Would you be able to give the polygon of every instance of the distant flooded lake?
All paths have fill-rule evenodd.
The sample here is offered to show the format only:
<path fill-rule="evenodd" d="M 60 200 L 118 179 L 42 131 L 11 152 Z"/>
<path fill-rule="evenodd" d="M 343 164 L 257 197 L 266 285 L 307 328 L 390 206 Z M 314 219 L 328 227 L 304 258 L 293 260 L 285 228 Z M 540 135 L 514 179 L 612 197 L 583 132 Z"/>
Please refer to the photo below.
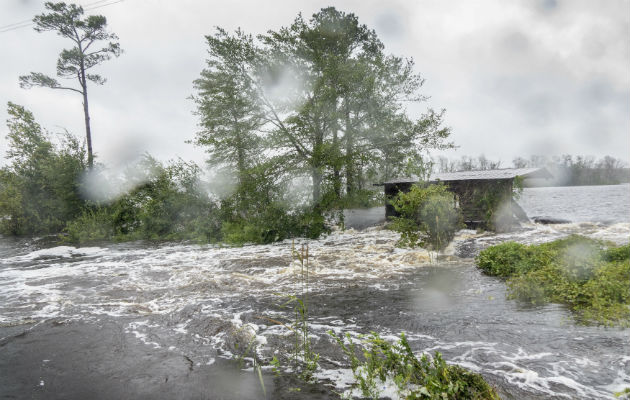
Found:
<path fill-rule="evenodd" d="M 42 248 L 28 240 L 0 239 L 0 398 L 71 399 L 161 399 L 184 398 L 227 399 L 263 399 L 261 384 L 246 358 L 241 365 L 233 360 L 252 339 L 259 359 L 268 361 L 275 355 L 292 352 L 291 335 L 286 328 L 270 321 L 291 321 L 292 311 L 282 306 L 287 296 L 300 290 L 297 271 L 291 260 L 291 240 L 271 245 L 224 248 L 209 245 L 128 243 L 79 248 L 64 246 Z M 541 215 L 571 220 L 569 224 L 548 225 L 528 224 L 519 231 L 501 235 L 462 230 L 442 261 L 432 264 L 426 251 L 395 248 L 397 234 L 378 227 L 333 233 L 316 241 L 297 240 L 296 245 L 308 244 L 310 253 L 309 320 L 314 348 L 320 355 L 317 384 L 305 385 L 289 376 L 277 377 L 268 369 L 263 373 L 267 398 L 333 399 L 346 389 L 352 374 L 339 349 L 326 332 L 358 334 L 375 331 L 391 339 L 405 331 L 414 352 L 442 352 L 445 359 L 480 373 L 507 399 L 607 399 L 630 383 L 630 329 L 575 326 L 568 311 L 560 305 L 526 308 L 505 299 L 505 284 L 499 279 L 480 274 L 471 258 L 482 248 L 507 240 L 529 243 L 548 241 L 574 233 L 626 244 L 630 238 L 630 185 L 525 189 L 520 202 L 530 216 Z M 367 213 L 378 218 L 378 209 Z"/>

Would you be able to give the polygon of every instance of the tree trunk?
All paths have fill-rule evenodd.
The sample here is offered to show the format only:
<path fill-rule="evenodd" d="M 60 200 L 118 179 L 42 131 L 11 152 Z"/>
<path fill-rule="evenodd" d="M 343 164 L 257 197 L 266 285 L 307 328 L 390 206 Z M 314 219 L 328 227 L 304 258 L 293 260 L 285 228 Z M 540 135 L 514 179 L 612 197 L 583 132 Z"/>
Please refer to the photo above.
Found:
<path fill-rule="evenodd" d="M 346 99 L 345 106 L 345 136 L 346 152 L 345 156 L 346 160 L 346 195 L 349 196 L 353 195 L 356 190 L 355 183 L 354 158 L 353 160 L 354 152 L 354 138 L 350 118 L 350 113 L 348 104 Z"/>
<path fill-rule="evenodd" d="M 83 103 L 85 123 L 86 135 L 87 148 L 88 154 L 88 165 L 89 169 L 93 169 L 93 158 L 92 145 L 91 132 L 89 111 L 88 100 L 87 94 L 86 87 L 84 87 L 83 92 Z"/>
<path fill-rule="evenodd" d="M 334 151 L 333 158 L 332 163 L 333 161 L 333 186 L 335 195 L 337 199 L 341 199 L 341 185 L 342 187 L 341 181 L 340 160 L 338 159 L 339 155 L 338 149 L 339 147 L 338 132 L 336 127 L 334 128 L 333 147 Z"/>
<path fill-rule="evenodd" d="M 336 199 L 341 199 L 341 163 L 344 162 L 340 159 L 341 155 L 341 147 L 339 143 L 339 125 L 336 117 L 331 121 L 331 125 L 333 136 L 333 144 L 332 148 L 333 150 L 332 159 L 328 162 L 332 162 L 333 172 L 333 187 Z M 330 102 L 334 104 L 333 108 L 336 112 L 336 108 L 337 99 L 336 97 Z M 333 115 L 337 115 L 335 111 Z"/>
<path fill-rule="evenodd" d="M 322 168 L 326 165 L 323 156 L 322 151 L 324 136 L 321 129 L 318 129 L 314 132 L 315 136 L 313 146 L 313 154 L 310 161 L 312 181 L 313 186 L 312 190 L 313 194 L 313 204 L 315 209 L 320 209 L 321 193 L 321 186 L 323 175 Z"/>
<path fill-rule="evenodd" d="M 84 117 L 85 121 L 86 137 L 88 156 L 88 168 L 91 169 L 93 168 L 93 158 L 92 143 L 90 122 L 89 109 L 87 87 L 87 81 L 86 77 L 84 61 L 83 56 L 83 50 L 79 44 L 79 48 L 81 53 L 80 68 L 80 74 L 79 78 L 82 89 L 83 101 Z"/>
<path fill-rule="evenodd" d="M 311 173 L 312 181 L 312 188 L 313 204 L 315 209 L 319 208 L 319 204 L 321 195 L 321 188 L 322 174 L 318 167 L 312 167 Z"/>
<path fill-rule="evenodd" d="M 237 157 L 237 167 L 239 180 L 239 184 L 243 184 L 246 178 L 246 164 L 244 146 L 240 130 L 238 129 L 236 121 L 234 123 L 234 130 L 236 133 Z"/>

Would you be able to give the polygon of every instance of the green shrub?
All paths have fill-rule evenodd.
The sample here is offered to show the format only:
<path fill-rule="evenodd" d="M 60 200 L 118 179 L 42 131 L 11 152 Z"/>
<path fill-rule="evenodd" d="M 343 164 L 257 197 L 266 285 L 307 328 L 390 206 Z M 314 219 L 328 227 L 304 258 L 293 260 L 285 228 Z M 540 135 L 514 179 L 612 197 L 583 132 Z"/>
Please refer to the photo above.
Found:
<path fill-rule="evenodd" d="M 286 186 L 279 177 L 278 166 L 274 163 L 263 163 L 248 169 L 241 178 L 236 191 L 231 197 L 220 202 L 210 198 L 207 192 L 200 189 L 201 171 L 196 164 L 177 160 L 164 164 L 147 155 L 136 165 L 129 168 L 125 177 L 107 177 L 106 171 L 90 170 L 90 176 L 103 172 L 103 182 L 85 181 L 86 161 L 84 147 L 70 135 L 65 135 L 59 144 L 55 144 L 35 120 L 32 114 L 21 106 L 9 103 L 7 166 L 0 169 L 0 233 L 12 235 L 25 235 L 62 233 L 63 240 L 76 243 L 110 240 L 192 240 L 198 242 L 224 241 L 231 244 L 256 243 L 268 243 L 296 236 L 315 238 L 328 231 L 321 213 L 308 209 L 289 208 Z M 112 200 L 107 188 L 139 183 L 137 177 L 142 177 L 141 184 Z M 103 190 L 98 197 L 90 189 Z"/>
<path fill-rule="evenodd" d="M 456 232 L 461 226 L 461 214 L 455 207 L 453 195 L 447 191 L 446 187 L 442 185 L 431 185 L 425 188 L 414 184 L 408 193 L 400 192 L 392 202 L 395 209 L 401 217 L 393 217 L 391 226 L 393 230 L 400 232 L 401 236 L 398 245 L 408 247 L 422 246 L 439 251 L 444 249 L 452 240 Z"/>
<path fill-rule="evenodd" d="M 551 302 L 566 304 L 573 313 L 579 323 L 630 326 L 630 262 L 628 258 L 629 245 L 606 248 L 601 241 L 574 235 L 566 238 L 538 245 L 525 245 L 509 242 L 490 247 L 480 252 L 476 259 L 477 264 L 486 274 L 508 278 L 508 298 L 532 305 L 539 305 Z"/>
<path fill-rule="evenodd" d="M 603 259 L 606 261 L 622 261 L 630 259 L 630 244 L 621 246 L 609 248 L 602 253 Z"/>
<path fill-rule="evenodd" d="M 323 233 L 328 232 L 328 229 L 324 223 L 324 219 L 320 214 L 307 210 L 292 212 L 277 205 L 271 205 L 253 214 L 248 218 L 233 218 L 222 223 L 220 238 L 226 243 L 234 245 L 242 245 L 247 243 L 260 244 L 269 243 L 293 237 L 317 238 Z"/>
<path fill-rule="evenodd" d="M 384 382 L 388 379 L 395 384 L 399 395 L 404 399 L 499 399 L 495 390 L 485 381 L 481 375 L 468 371 L 456 365 L 447 365 L 439 353 L 435 353 L 431 360 L 425 353 L 418 359 L 413 353 L 403 332 L 400 337 L 399 341 L 393 344 L 386 341 L 377 334 L 373 332 L 363 339 L 362 345 L 358 346 L 354 344 L 350 335 L 346 334 L 347 345 L 342 338 L 338 337 L 330 330 L 330 335 L 335 339 L 349 360 L 358 388 L 364 398 L 380 399 L 379 381 Z M 362 354 L 361 360 L 356 354 Z"/>
<path fill-rule="evenodd" d="M 484 271 L 488 275 L 505 277 L 513 275 L 529 268 L 530 261 L 528 247 L 522 244 L 514 242 L 506 242 L 501 244 L 489 247 L 479 253 L 475 260 L 478 267 Z"/>
<path fill-rule="evenodd" d="M 434 194 L 427 199 L 421 210 L 420 215 L 422 223 L 421 229 L 425 234 L 423 244 L 436 251 L 440 251 L 447 247 L 454 237 L 461 224 L 462 219 L 459 211 L 455 208 L 452 194 Z"/>
<path fill-rule="evenodd" d="M 110 214 L 106 208 L 96 208 L 85 211 L 78 217 L 68 223 L 64 231 L 66 234 L 62 240 L 80 244 L 98 241 L 110 240 L 114 237 L 115 231 Z"/>
<path fill-rule="evenodd" d="M 514 242 L 507 242 L 492 246 L 481 251 L 475 259 L 478 266 L 488 275 L 506 277 L 523 274 L 538 269 L 556 262 L 564 261 L 567 267 L 573 268 L 576 276 L 582 273 L 588 274 L 588 271 L 577 271 L 586 266 L 590 272 L 593 265 L 601 259 L 600 253 L 602 246 L 602 242 L 577 235 L 572 235 L 568 237 L 539 245 L 526 245 Z"/>

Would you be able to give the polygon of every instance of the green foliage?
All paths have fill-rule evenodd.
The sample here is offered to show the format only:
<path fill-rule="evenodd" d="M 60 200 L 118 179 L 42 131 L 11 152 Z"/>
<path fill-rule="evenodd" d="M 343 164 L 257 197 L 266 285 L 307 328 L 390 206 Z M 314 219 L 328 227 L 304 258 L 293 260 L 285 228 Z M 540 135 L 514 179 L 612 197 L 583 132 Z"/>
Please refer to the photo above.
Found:
<path fill-rule="evenodd" d="M 198 134 L 196 144 L 206 147 L 213 162 L 235 169 L 240 185 L 245 184 L 251 169 L 268 162 L 276 163 L 285 177 L 310 177 L 311 202 L 314 209 L 321 212 L 362 204 L 370 204 L 369 195 L 365 190 L 368 182 L 390 177 L 417 167 L 421 154 L 428 149 L 453 147 L 447 140 L 451 130 L 442 126 L 444 113 L 429 110 L 416 121 L 407 114 L 407 102 L 420 102 L 427 98 L 419 93 L 424 81 L 414 70 L 413 60 L 385 54 L 383 44 L 373 30 L 360 23 L 356 15 L 327 7 L 307 19 L 300 14 L 291 25 L 255 38 L 238 30 L 231 35 L 221 28 L 207 38 L 209 50 L 206 68 L 195 82 L 197 105 L 203 131 Z"/>
<path fill-rule="evenodd" d="M 66 224 L 65 231 L 67 235 L 64 240 L 75 243 L 87 243 L 111 240 L 115 235 L 115 226 L 112 222 L 112 218 L 107 208 L 95 207 L 94 208 L 85 210 L 81 215 Z"/>
<path fill-rule="evenodd" d="M 447 247 L 454 237 L 456 232 L 461 225 L 461 216 L 454 204 L 453 195 L 449 193 L 430 196 L 422 208 L 420 214 L 421 220 L 423 221 L 422 228 L 426 235 L 423 242 L 433 250 L 440 251 Z"/>
<path fill-rule="evenodd" d="M 137 167 L 149 178 L 139 186 L 108 204 L 87 204 L 80 217 L 66 226 L 66 240 L 81 243 L 97 240 L 191 240 L 204 242 L 220 240 L 221 223 L 219 209 L 198 187 L 200 170 L 196 165 L 179 160 L 164 166 L 150 156 L 146 156 Z"/>
<path fill-rule="evenodd" d="M 602 253 L 602 256 L 605 261 L 619 261 L 628 260 L 630 257 L 630 244 L 609 248 Z"/>
<path fill-rule="evenodd" d="M 366 188 L 370 180 L 427 169 L 420 156 L 427 149 L 453 146 L 446 142 L 451 130 L 442 126 L 444 113 L 431 111 L 414 120 L 406 112 L 408 102 L 420 102 L 427 98 L 419 93 L 423 83 L 411 60 L 385 54 L 383 45 L 373 30 L 359 23 L 357 16 L 327 7 L 305 20 L 300 14 L 291 25 L 255 38 L 238 30 L 233 35 L 220 28 L 207 38 L 209 50 L 206 68 L 194 83 L 201 129 L 194 143 L 207 148 L 213 168 L 229 170 L 236 184 L 235 192 L 216 200 L 195 187 L 200 173 L 195 165 L 179 162 L 164 166 L 148 157 L 139 168 L 147 173 L 147 180 L 127 193 L 106 202 L 81 200 L 78 176 L 86 167 L 78 161 L 83 148 L 70 139 L 59 149 L 42 135 L 39 126 L 25 116 L 23 130 L 33 132 L 35 138 L 21 147 L 30 160 L 37 160 L 37 175 L 22 181 L 18 172 L 3 169 L 1 203 L 3 231 L 15 234 L 58 232 L 65 227 L 66 239 L 74 242 L 145 239 L 166 240 L 224 241 L 231 244 L 266 243 L 295 236 L 316 237 L 327 230 L 323 216 L 350 207 L 377 204 L 381 199 Z M 78 5 L 46 2 L 47 12 L 34 17 L 36 31 L 53 31 L 71 42 L 73 47 L 62 51 L 58 61 L 57 77 L 78 79 L 77 87 L 63 86 L 57 79 L 37 72 L 20 78 L 22 88 L 37 86 L 74 91 L 82 95 L 85 115 L 88 173 L 94 172 L 89 122 L 87 82 L 102 84 L 105 79 L 87 71 L 121 52 L 116 35 L 106 31 L 106 19 L 101 16 L 83 16 L 84 10 Z M 453 234 L 442 222 L 451 221 L 452 215 L 440 199 L 434 199 L 423 212 L 435 214 L 424 226 L 427 243 L 440 250 Z M 294 202 L 291 183 L 309 177 L 311 198 Z M 46 192 L 46 196 L 32 195 L 36 190 Z"/>
<path fill-rule="evenodd" d="M 410 247 L 425 246 L 437 251 L 443 250 L 452 240 L 456 232 L 461 227 L 461 215 L 455 207 L 453 196 L 443 185 L 432 185 L 425 187 L 414 185 L 408 193 L 400 192 L 392 202 L 400 217 L 392 217 L 392 228 L 402 234 L 398 245 Z"/>
<path fill-rule="evenodd" d="M 477 264 L 486 274 L 508 278 L 508 297 L 527 304 L 539 305 L 551 302 L 566 304 L 573 312 L 577 321 L 583 323 L 595 323 L 607 325 L 630 325 L 630 245 L 605 248 L 603 242 L 575 235 L 566 238 L 538 245 L 525 245 L 509 242 L 490 247 L 480 252 L 476 259 Z"/>
<path fill-rule="evenodd" d="M 248 70 L 254 61 L 256 54 L 251 38 L 238 29 L 232 37 L 224 29 L 218 28 L 214 36 L 206 36 L 209 49 L 206 69 L 202 71 L 200 78 L 194 81 L 194 86 L 198 93 L 194 98 L 197 104 L 203 130 L 197 133 L 195 143 L 206 148 L 210 156 L 210 162 L 214 165 L 228 165 L 236 170 L 240 184 L 245 184 L 244 180 L 248 179 L 248 171 L 259 157 L 262 146 L 261 140 L 257 133 L 263 122 L 260 106 L 256 101 L 257 96 Z"/>
<path fill-rule="evenodd" d="M 79 214 L 82 203 L 79 193 L 79 178 L 85 169 L 86 161 L 83 146 L 69 134 L 62 137 L 60 144 L 54 144 L 49 136 L 35 121 L 33 114 L 23 107 L 8 102 L 8 111 L 7 158 L 9 162 L 0 172 L 0 232 L 12 235 L 27 235 L 55 233 L 62 229 L 65 223 Z"/>
<path fill-rule="evenodd" d="M 368 337 L 362 337 L 362 345 L 356 346 L 350 335 L 346 333 L 345 342 L 343 337 L 338 337 L 330 330 L 330 335 L 334 338 L 350 361 L 351 366 L 357 385 L 363 398 L 380 399 L 379 382 L 383 383 L 389 380 L 394 383 L 401 398 L 410 399 L 500 399 L 495 391 L 480 375 L 468 371 L 456 365 L 448 365 L 442 358 L 439 352 L 430 359 L 425 353 L 418 359 L 413 353 L 403 332 L 398 342 L 392 344 L 381 338 L 378 334 L 373 332 Z M 356 355 L 361 354 L 362 358 Z"/>
<path fill-rule="evenodd" d="M 494 276 L 507 277 L 514 275 L 519 275 L 548 264 L 552 258 L 552 254 L 544 251 L 534 251 L 528 246 L 514 242 L 505 242 L 488 248 L 480 252 L 475 261 L 480 269 L 482 269 L 486 274 Z"/>
<path fill-rule="evenodd" d="M 308 300 L 309 288 L 309 247 L 302 245 L 298 251 L 292 243 L 292 259 L 299 264 L 298 278 L 299 280 L 299 293 L 289 296 L 290 302 L 294 304 L 295 319 L 293 325 L 293 330 L 295 342 L 294 353 L 294 361 L 296 364 L 296 370 L 300 371 L 300 377 L 307 382 L 313 380 L 313 374 L 318 366 L 319 354 L 312 351 L 311 341 L 309 334 L 309 304 Z"/>
<path fill-rule="evenodd" d="M 499 231 L 508 230 L 514 221 L 511 209 L 511 201 L 515 191 L 510 192 L 506 191 L 505 183 L 501 181 L 496 181 L 487 184 L 473 191 L 473 204 L 481 209 L 485 210 L 484 222 L 486 227 L 494 231 Z"/>
<path fill-rule="evenodd" d="M 294 211 L 289 210 L 277 204 L 269 204 L 257 214 L 248 218 L 235 217 L 222 223 L 221 230 L 221 240 L 229 244 L 238 245 L 249 244 L 263 244 L 295 237 L 318 238 L 321 234 L 329 231 L 321 215 L 310 210 Z"/>
<path fill-rule="evenodd" d="M 264 180 L 247 180 L 253 191 L 244 193 L 240 191 L 220 201 L 213 201 L 202 188 L 199 168 L 194 164 L 179 160 L 165 165 L 146 155 L 143 160 L 133 168 L 134 174 L 147 177 L 140 185 L 109 203 L 87 203 L 77 219 L 68 223 L 65 229 L 65 240 L 78 243 L 106 240 L 124 241 L 129 240 L 190 240 L 198 242 L 222 242 L 233 245 L 242 245 L 246 243 L 268 243 L 296 236 L 315 238 L 327 231 L 322 216 L 307 209 L 290 209 L 275 200 L 273 186 Z M 124 184 L 111 178 L 104 186 Z"/>

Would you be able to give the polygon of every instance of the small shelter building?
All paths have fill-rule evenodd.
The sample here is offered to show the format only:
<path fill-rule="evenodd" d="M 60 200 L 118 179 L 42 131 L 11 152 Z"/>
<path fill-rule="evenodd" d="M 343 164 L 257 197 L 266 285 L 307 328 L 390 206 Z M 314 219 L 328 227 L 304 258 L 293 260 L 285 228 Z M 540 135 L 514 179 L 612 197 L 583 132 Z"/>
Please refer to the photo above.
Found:
<path fill-rule="evenodd" d="M 510 169 L 504 169 L 454 172 L 434 174 L 427 183 L 443 183 L 454 194 L 456 206 L 460 209 L 466 225 L 471 228 L 481 227 L 486 229 L 501 230 L 507 230 L 519 221 L 527 221 L 528 217 L 522 209 L 513 199 L 513 191 L 516 180 L 539 178 L 549 179 L 553 176 L 544 168 L 514 168 Z M 386 205 L 386 217 L 397 216 L 394 207 L 388 202 L 400 192 L 408 192 L 414 184 L 421 183 L 417 177 L 404 177 L 390 180 L 379 185 L 384 186 L 384 191 L 388 201 Z"/>

